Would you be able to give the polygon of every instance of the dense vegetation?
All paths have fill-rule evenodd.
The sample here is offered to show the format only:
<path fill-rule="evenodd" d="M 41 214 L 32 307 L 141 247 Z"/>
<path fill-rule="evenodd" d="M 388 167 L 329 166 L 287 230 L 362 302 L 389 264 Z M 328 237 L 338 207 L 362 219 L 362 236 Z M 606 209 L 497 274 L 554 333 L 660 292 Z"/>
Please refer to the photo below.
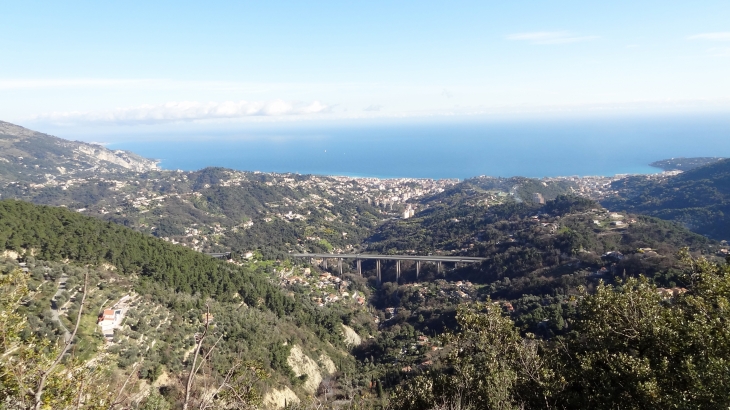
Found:
<path fill-rule="evenodd" d="M 80 263 L 97 265 L 107 261 L 125 274 L 139 274 L 146 280 L 162 284 L 175 292 L 198 293 L 202 295 L 214 295 L 219 298 L 230 298 L 237 292 L 247 303 L 254 304 L 260 298 L 266 299 L 269 309 L 283 313 L 287 309 L 285 299 L 276 302 L 274 296 L 280 291 L 263 278 L 188 249 L 173 245 L 115 224 L 80 215 L 62 208 L 35 206 L 21 201 L 5 200 L 0 202 L 0 248 L 20 252 L 30 250 L 37 259 L 52 261 L 67 259 Z"/>
<path fill-rule="evenodd" d="M 724 159 L 660 181 L 656 181 L 639 176 L 627 178 L 614 183 L 612 188 L 619 191 L 619 196 L 603 200 L 603 205 L 611 209 L 646 214 L 679 222 L 696 232 L 721 240 L 729 239 L 730 225 L 730 159 Z"/>
<path fill-rule="evenodd" d="M 153 305 L 163 306 L 180 320 L 179 325 L 159 329 L 160 324 L 174 319 L 158 314 L 146 316 L 132 312 L 126 320 L 131 327 L 128 333 L 115 334 L 120 340 L 156 337 L 160 340 L 155 349 L 146 354 L 144 372 L 154 380 L 164 368 L 171 372 L 181 372 L 185 366 L 183 357 L 174 353 L 189 344 L 201 323 L 201 315 L 207 304 L 224 336 L 218 345 L 219 353 L 213 363 L 213 370 L 223 375 L 232 359 L 243 354 L 283 376 L 284 383 L 300 384 L 287 363 L 290 345 L 296 344 L 323 349 L 344 368 L 351 365 L 333 346 L 342 346 L 342 317 L 351 318 L 351 312 L 335 308 L 319 308 L 301 294 L 286 294 L 268 278 L 272 264 L 260 263 L 237 266 L 114 224 L 83 216 L 62 208 L 39 206 L 12 200 L 0 201 L 0 249 L 19 252 L 38 274 L 34 288 L 45 289 L 43 294 L 28 312 L 45 319 L 30 321 L 34 334 L 54 340 L 62 334 L 44 308 L 55 291 L 43 284 L 65 275 L 65 286 L 80 285 L 84 280 L 79 277 L 85 266 L 111 266 L 115 274 L 100 272 L 91 274 L 94 287 L 102 291 L 112 283 L 126 282 Z M 140 360 L 144 351 L 138 347 L 114 351 L 123 356 L 118 363 L 122 368 Z M 66 260 L 79 268 L 59 268 L 52 263 Z M 74 297 L 69 292 L 62 292 L 56 299 L 59 304 Z M 88 340 L 92 345 L 99 342 L 98 335 Z M 93 321 L 97 313 L 90 311 L 88 321 Z M 70 309 L 78 311 L 78 299 Z M 95 328 L 89 325 L 87 338 Z M 22 337 L 31 337 L 26 331 Z"/>
<path fill-rule="evenodd" d="M 686 293 L 666 297 L 644 278 L 630 279 L 613 286 L 601 284 L 593 294 L 582 293 L 575 302 L 577 306 L 571 330 L 563 336 L 547 340 L 521 336 L 510 319 L 504 316 L 498 306 L 480 304 L 459 307 L 458 319 L 458 331 L 444 337 L 443 368 L 416 376 L 396 391 L 391 402 L 393 409 L 458 408 L 500 409 L 537 408 L 657 409 L 676 408 L 725 408 L 729 405 L 730 371 L 727 366 L 730 348 L 725 309 L 730 301 L 730 264 L 712 264 L 703 259 L 692 259 L 684 254 L 686 280 L 692 284 Z"/>
<path fill-rule="evenodd" d="M 482 265 L 437 273 L 432 266 L 424 267 L 420 279 L 404 273 L 399 283 L 394 281 L 392 269 L 385 267 L 384 282 L 371 300 L 383 325 L 374 338 L 354 350 L 357 364 L 340 355 L 337 366 L 359 375 L 338 381 L 373 388 L 384 398 L 391 392 L 392 407 L 433 406 L 466 393 L 454 387 L 489 379 L 488 404 L 468 395 L 460 399 L 480 408 L 500 407 L 506 403 L 536 407 L 541 400 L 560 406 L 578 406 L 615 398 L 610 394 L 627 394 L 612 382 L 628 376 L 663 380 L 671 374 L 659 368 L 637 375 L 628 358 L 620 376 L 595 374 L 596 381 L 586 381 L 588 375 L 576 371 L 582 361 L 612 355 L 621 343 L 619 339 L 590 350 L 583 336 L 595 328 L 588 314 L 589 302 L 599 295 L 613 303 L 623 303 L 621 298 L 611 297 L 615 285 L 618 292 L 641 291 L 640 297 L 663 303 L 655 285 L 693 289 L 699 276 L 689 276 L 676 254 L 680 247 L 689 245 L 694 252 L 711 252 L 714 243 L 671 223 L 648 217 L 610 213 L 590 200 L 560 195 L 543 206 L 513 202 L 487 207 L 466 203 L 432 208 L 412 220 L 388 222 L 374 235 L 400 253 L 409 243 L 401 240 L 414 237 L 428 247 L 422 251 L 455 251 L 488 258 Z M 39 270 L 36 287 L 58 275 L 56 261 L 67 260 L 80 266 L 65 270 L 68 283 L 79 284 L 85 266 L 114 265 L 121 278 L 154 303 L 129 316 L 130 328 L 114 336 L 127 347 L 113 349 L 121 372 L 143 359 L 138 375 L 153 381 L 163 373 L 183 374 L 188 363 L 180 357 L 201 323 L 200 314 L 207 304 L 225 334 L 211 363 L 211 376 L 225 374 L 226 367 L 243 353 L 278 375 L 264 383 L 297 385 L 303 382 L 287 365 L 292 344 L 316 346 L 337 359 L 338 353 L 320 342 L 340 343 L 340 323 L 352 321 L 352 312 L 341 308 L 316 308 L 297 291 L 288 296 L 266 277 L 267 265 L 239 267 L 128 229 L 62 209 L 8 200 L 0 202 L 0 246 L 23 254 L 33 270 Z M 63 333 L 44 311 L 42 299 L 25 312 L 45 319 L 29 322 L 32 332 L 20 332 L 20 338 Z M 149 353 L 129 342 L 147 337 L 160 340 Z M 156 303 L 165 306 L 178 320 L 152 313 L 140 315 Z M 579 394 L 587 382 L 606 385 L 598 396 Z M 81 334 L 79 353 L 93 351 L 94 339 Z M 181 390 L 172 389 L 156 400 L 178 402 Z M 521 367 L 514 354 L 530 357 L 532 370 Z M 92 274 L 97 287 L 108 281 L 109 273 Z M 464 311 L 465 302 L 486 300 L 489 304 Z M 557 346 L 569 345 L 576 355 L 561 356 Z M 684 383 L 696 385 L 710 382 L 699 376 Z M 528 380 L 529 372 L 539 371 L 546 379 Z M 452 354 L 454 345 L 471 354 L 467 357 Z M 258 309 L 236 310 L 238 300 Z M 655 406 L 651 399 L 641 396 L 636 403 Z M 497 368 L 477 362 L 484 354 Z M 483 352 L 491 342 L 498 342 L 501 347 Z M 181 326 L 159 326 L 169 320 L 176 320 Z M 461 365 L 473 373 L 465 380 Z M 419 232 L 427 232 L 432 239 L 418 238 Z M 686 355 L 693 355 L 691 347 L 681 347 Z M 718 400 L 709 392 L 701 400 Z M 707 362 L 706 371 L 720 372 Z M 483 332 L 479 326 L 487 326 L 496 332 Z M 642 273 L 644 282 L 631 282 Z M 652 364 L 665 359 L 647 358 Z M 646 326 L 670 326 L 665 322 Z M 606 338 L 599 334 L 591 334 L 590 338 Z M 642 391 L 630 395 L 650 395 Z M 99 301 L 103 294 L 90 297 Z M 44 291 L 49 298 L 53 289 Z M 73 300 L 73 295 L 59 297 Z"/>
<path fill-rule="evenodd" d="M 712 255 L 719 248 L 717 244 L 676 224 L 651 217 L 611 213 L 592 201 L 580 197 L 560 196 L 544 205 L 511 202 L 491 207 L 465 204 L 432 208 L 412 219 L 388 222 L 380 227 L 371 239 L 370 250 L 403 253 L 413 248 L 424 253 L 449 251 L 487 258 L 479 265 L 445 269 L 439 275 L 433 265 L 422 265 L 420 277 L 416 278 L 413 265 L 403 262 L 401 280 L 396 282 L 394 268 L 386 264 L 383 269 L 383 284 L 374 295 L 372 304 L 380 309 L 393 308 L 393 314 L 381 316 L 381 334 L 357 350 L 358 358 L 379 366 L 384 385 L 393 387 L 409 377 L 414 370 L 430 368 L 425 362 L 436 361 L 438 344 L 419 341 L 418 337 L 431 338 L 447 330 L 458 328 L 457 308 L 470 301 L 491 300 L 507 315 L 521 334 L 546 339 L 567 334 L 576 318 L 575 300 L 584 290 L 594 292 L 601 282 L 612 285 L 642 275 L 655 286 L 674 288 L 689 286 L 677 255 L 684 246 L 696 254 Z"/>

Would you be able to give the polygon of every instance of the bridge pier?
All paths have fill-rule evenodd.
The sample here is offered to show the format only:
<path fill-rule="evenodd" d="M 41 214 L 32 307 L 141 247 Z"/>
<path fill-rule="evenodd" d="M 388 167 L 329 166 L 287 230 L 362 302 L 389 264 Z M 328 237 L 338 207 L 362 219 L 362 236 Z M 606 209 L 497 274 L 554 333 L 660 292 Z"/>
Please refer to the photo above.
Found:
<path fill-rule="evenodd" d="M 342 276 L 343 272 L 342 265 L 342 258 L 339 258 L 338 260 L 338 264 L 340 276 Z"/>
<path fill-rule="evenodd" d="M 380 259 L 376 260 L 376 264 L 377 278 L 378 283 L 381 283 L 381 272 Z"/>
<path fill-rule="evenodd" d="M 323 258 L 324 269 L 327 270 L 328 268 L 327 262 L 327 258 Z"/>
<path fill-rule="evenodd" d="M 416 272 L 417 278 L 418 278 L 420 271 L 420 261 L 416 261 Z"/>
<path fill-rule="evenodd" d="M 396 268 L 397 268 L 397 280 L 398 282 L 400 277 L 401 271 L 401 261 L 399 260 L 397 260 Z"/>
<path fill-rule="evenodd" d="M 356 263 L 359 276 L 362 276 L 361 260 L 357 258 Z"/>
<path fill-rule="evenodd" d="M 437 264 L 437 273 L 440 274 L 441 272 L 441 261 L 438 261 Z"/>

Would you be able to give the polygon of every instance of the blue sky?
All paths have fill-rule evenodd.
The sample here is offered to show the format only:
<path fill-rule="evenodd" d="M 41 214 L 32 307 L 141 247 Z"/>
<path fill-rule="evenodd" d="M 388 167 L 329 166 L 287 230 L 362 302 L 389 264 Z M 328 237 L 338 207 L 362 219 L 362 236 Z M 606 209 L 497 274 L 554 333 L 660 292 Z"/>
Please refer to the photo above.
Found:
<path fill-rule="evenodd" d="M 4 2 L 0 7 L 0 119 L 46 130 L 74 130 L 111 127 L 139 130 L 162 126 L 235 127 L 246 122 L 365 119 L 481 116 L 502 117 L 727 112 L 730 104 L 730 1 L 628 1 L 596 2 L 582 1 L 313 2 L 216 2 Z"/>

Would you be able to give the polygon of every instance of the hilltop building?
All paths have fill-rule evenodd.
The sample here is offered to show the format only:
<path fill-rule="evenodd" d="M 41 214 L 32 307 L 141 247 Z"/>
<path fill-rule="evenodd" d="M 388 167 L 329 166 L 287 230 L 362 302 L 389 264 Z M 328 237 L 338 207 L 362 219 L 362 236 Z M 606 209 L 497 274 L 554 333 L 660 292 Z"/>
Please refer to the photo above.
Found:
<path fill-rule="evenodd" d="M 415 214 L 415 209 L 409 204 L 405 210 L 403 212 L 402 217 L 403 219 L 407 219 L 413 217 Z"/>

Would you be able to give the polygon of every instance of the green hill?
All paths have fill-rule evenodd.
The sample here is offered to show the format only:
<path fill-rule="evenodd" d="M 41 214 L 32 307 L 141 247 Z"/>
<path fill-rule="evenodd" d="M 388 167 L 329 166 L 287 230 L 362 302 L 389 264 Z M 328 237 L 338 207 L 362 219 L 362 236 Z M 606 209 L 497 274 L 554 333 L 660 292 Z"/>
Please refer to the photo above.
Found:
<path fill-rule="evenodd" d="M 403 262 L 401 266 L 403 272 L 397 282 L 393 266 L 384 265 L 382 277 L 386 284 L 376 295 L 374 304 L 383 308 L 391 306 L 406 309 L 410 314 L 389 324 L 407 323 L 418 329 L 443 327 L 444 312 L 454 309 L 463 298 L 480 300 L 486 297 L 508 301 L 514 306 L 513 317 L 523 329 L 536 333 L 550 333 L 541 321 L 551 317 L 551 308 L 578 293 L 581 286 L 591 288 L 601 281 L 612 283 L 623 278 L 644 275 L 652 279 L 657 285 L 671 288 L 686 284 L 681 277 L 677 255 L 684 246 L 696 254 L 713 254 L 719 250 L 719 245 L 674 223 L 640 215 L 609 212 L 593 201 L 578 197 L 560 196 L 544 205 L 510 203 L 492 207 L 458 206 L 435 210 L 407 220 L 391 221 L 378 228 L 368 244 L 368 251 L 400 254 L 412 251 L 422 255 L 435 254 L 477 256 L 486 258 L 481 264 L 446 268 L 439 274 L 433 265 L 421 266 L 420 277 L 416 278 L 414 264 Z M 453 284 L 458 281 L 470 281 L 474 286 L 466 295 L 456 296 L 465 289 Z M 433 298 L 422 298 L 425 290 L 434 291 Z M 535 306 L 533 298 L 539 298 L 543 301 Z M 421 287 L 414 288 L 412 283 L 419 283 Z M 427 320 L 419 322 L 419 315 Z"/>
<path fill-rule="evenodd" d="M 74 345 L 75 355 L 87 358 L 112 359 L 114 372 L 128 373 L 142 363 L 145 377 L 153 382 L 164 373 L 169 378 L 170 400 L 174 402 L 180 392 L 177 378 L 185 375 L 191 359 L 189 352 L 195 336 L 203 331 L 203 313 L 207 306 L 214 318 L 215 336 L 220 338 L 205 377 L 214 382 L 224 376 L 234 363 L 242 357 L 271 374 L 268 385 L 278 388 L 292 388 L 303 396 L 312 393 L 290 360 L 294 346 L 318 358 L 313 371 L 323 359 L 343 370 L 353 366 L 342 337 L 342 317 L 353 313 L 343 307 L 316 307 L 304 293 L 286 292 L 272 282 L 273 262 L 255 262 L 238 266 L 112 223 L 81 215 L 59 207 L 40 206 L 13 200 L 2 200 L 0 204 L 0 249 L 7 255 L 18 255 L 27 267 L 34 300 L 20 308 L 28 317 L 30 329 L 20 337 L 62 338 L 64 330 L 48 309 L 52 299 L 59 304 L 68 303 L 70 315 L 60 317 L 67 329 L 72 329 L 75 321 L 73 313 L 79 310 L 79 289 L 88 273 L 90 281 L 82 327 Z M 125 294 L 132 295 L 133 306 L 125 319 L 126 325 L 114 332 L 112 344 L 104 343 L 95 323 L 99 310 L 111 305 Z M 2 270 L 1 279 L 13 270 L 8 264 Z M 259 385 L 262 392 L 269 388 Z"/>
<path fill-rule="evenodd" d="M 643 177 L 633 177 L 613 183 L 613 188 L 619 192 L 618 196 L 602 201 L 603 205 L 610 209 L 646 214 L 681 223 L 695 232 L 720 240 L 730 239 L 730 159 L 726 159 L 687 171 L 681 174 L 658 181 L 651 180 Z"/>
<path fill-rule="evenodd" d="M 394 401 L 396 408 L 425 408 L 448 397 L 468 399 L 476 408 L 492 408 L 474 395 L 458 390 L 459 385 L 471 385 L 477 390 L 487 378 L 493 387 L 510 378 L 500 373 L 512 354 L 530 355 L 528 346 L 540 346 L 541 365 L 557 365 L 542 376 L 555 375 L 558 385 L 528 386 L 537 380 L 512 380 L 513 398 L 527 408 L 541 408 L 540 400 L 554 400 L 557 407 L 578 407 L 600 400 L 592 394 L 581 395 L 580 365 L 558 354 L 563 345 L 554 341 L 567 339 L 578 346 L 594 325 L 583 322 L 596 311 L 588 312 L 582 301 L 598 290 L 611 295 L 638 278 L 647 282 L 641 296 L 683 292 L 693 285 L 681 255 L 685 246 L 693 255 L 703 255 L 722 265 L 724 260 L 713 255 L 721 248 L 718 243 L 692 232 L 678 224 L 649 216 L 609 211 L 593 201 L 583 198 L 560 195 L 543 205 L 512 202 L 491 206 L 460 201 L 453 205 L 434 206 L 409 219 L 389 221 L 378 228 L 368 241 L 368 249 L 373 252 L 480 256 L 486 259 L 481 264 L 442 267 L 440 274 L 434 264 L 422 264 L 418 278 L 413 263 L 402 262 L 400 278 L 396 276 L 395 263 L 382 263 L 383 284 L 373 296 L 373 305 L 388 313 L 381 317 L 381 334 L 356 350 L 356 356 L 362 360 L 369 358 L 385 373 L 386 387 L 399 386 Z M 624 391 L 619 378 L 614 379 L 597 369 L 610 388 L 592 380 L 590 389 L 607 389 L 617 393 L 604 393 L 611 404 Z M 560 378 L 575 375 L 574 385 L 560 387 Z M 606 347 L 587 343 L 579 347 L 587 352 Z M 473 359 L 485 366 L 478 370 L 470 367 Z M 619 327 L 612 316 L 599 319 Z M 543 389 L 545 396 L 530 397 L 531 392 Z M 514 346 L 498 352 L 503 344 L 515 342 Z M 492 390 L 487 396 L 497 400 L 500 394 Z M 621 350 L 616 343 L 603 352 Z M 662 383 L 671 383 L 664 373 Z M 605 324 L 600 332 L 610 333 Z M 486 305 L 473 305 L 486 300 Z"/>
<path fill-rule="evenodd" d="M 467 179 L 440 193 L 422 199 L 418 202 L 425 205 L 442 204 L 454 205 L 461 202 L 468 201 L 473 203 L 478 201 L 495 202 L 500 202 L 505 196 L 518 202 L 532 202 L 534 193 L 540 193 L 546 200 L 553 199 L 559 195 L 570 193 L 576 186 L 573 182 L 565 181 L 542 181 L 537 179 L 522 177 L 512 177 L 508 178 L 483 176 Z"/>

